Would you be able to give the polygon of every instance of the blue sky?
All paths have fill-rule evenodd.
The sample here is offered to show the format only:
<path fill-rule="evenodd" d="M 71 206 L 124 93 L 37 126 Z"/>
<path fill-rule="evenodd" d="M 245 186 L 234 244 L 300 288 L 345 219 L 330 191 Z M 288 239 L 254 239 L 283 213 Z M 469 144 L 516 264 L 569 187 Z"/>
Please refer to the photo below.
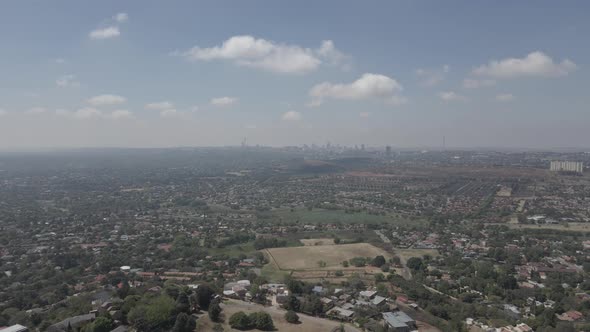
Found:
<path fill-rule="evenodd" d="M 449 147 L 587 147 L 590 138 L 589 75 L 590 44 L 586 41 L 590 26 L 590 4 L 586 1 L 320 1 L 30 1 L 3 1 L 0 5 L 0 148 L 120 146 L 124 147 L 237 145 L 246 137 L 250 144 L 280 145 L 337 143 L 405 147 L 439 146 L 444 135 Z"/>

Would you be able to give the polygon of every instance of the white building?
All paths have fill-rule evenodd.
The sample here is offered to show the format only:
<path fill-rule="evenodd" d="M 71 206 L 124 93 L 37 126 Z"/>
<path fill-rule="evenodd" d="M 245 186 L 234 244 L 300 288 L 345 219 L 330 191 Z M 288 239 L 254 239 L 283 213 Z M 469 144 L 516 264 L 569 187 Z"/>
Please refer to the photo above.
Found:
<path fill-rule="evenodd" d="M 550 166 L 550 171 L 557 172 L 568 172 L 583 173 L 584 166 L 582 162 L 568 161 L 551 161 Z"/>

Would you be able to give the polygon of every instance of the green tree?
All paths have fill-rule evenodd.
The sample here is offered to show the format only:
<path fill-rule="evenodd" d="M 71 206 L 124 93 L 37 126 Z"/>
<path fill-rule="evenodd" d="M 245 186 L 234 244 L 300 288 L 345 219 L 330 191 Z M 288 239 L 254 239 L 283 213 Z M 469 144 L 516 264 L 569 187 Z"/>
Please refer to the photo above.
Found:
<path fill-rule="evenodd" d="M 220 306 L 218 301 L 215 301 L 211 303 L 208 310 L 208 315 L 210 319 L 214 322 L 218 322 L 221 314 L 222 310 Z"/>
<path fill-rule="evenodd" d="M 215 291 L 209 286 L 205 284 L 202 284 L 197 288 L 196 295 L 198 306 L 202 309 L 207 310 L 215 294 Z"/>
<path fill-rule="evenodd" d="M 249 317 L 244 312 L 240 311 L 235 313 L 230 317 L 229 321 L 229 325 L 233 328 L 240 330 L 245 330 L 250 329 L 252 325 Z"/>
<path fill-rule="evenodd" d="M 284 317 L 287 322 L 293 324 L 299 323 L 299 317 L 295 311 L 290 310 L 286 312 Z"/>
<path fill-rule="evenodd" d="M 385 256 L 379 255 L 373 259 L 372 264 L 374 266 L 379 267 L 383 266 L 386 262 L 386 261 L 384 257 Z"/>
<path fill-rule="evenodd" d="M 271 331 L 275 329 L 274 324 L 272 318 L 268 313 L 260 311 L 261 312 L 255 312 L 250 314 L 249 317 L 252 326 L 260 330 L 265 331 Z"/>
<path fill-rule="evenodd" d="M 173 327 L 172 332 L 193 332 L 196 327 L 196 320 L 191 316 L 190 316 L 183 312 L 182 312 L 177 315 L 175 323 Z"/>
<path fill-rule="evenodd" d="M 178 295 L 175 306 L 177 312 L 181 313 L 190 313 L 190 307 L 189 298 L 187 294 L 185 292 L 181 291 Z"/>
<path fill-rule="evenodd" d="M 92 328 L 91 331 L 94 332 L 108 332 L 112 330 L 113 326 L 112 321 L 110 318 L 104 317 L 100 316 L 102 317 L 98 317 L 92 324 Z"/>
<path fill-rule="evenodd" d="M 415 271 L 422 270 L 424 266 L 423 263 L 422 259 L 418 257 L 412 257 L 410 258 L 409 258 L 406 264 L 408 268 L 409 268 Z"/>

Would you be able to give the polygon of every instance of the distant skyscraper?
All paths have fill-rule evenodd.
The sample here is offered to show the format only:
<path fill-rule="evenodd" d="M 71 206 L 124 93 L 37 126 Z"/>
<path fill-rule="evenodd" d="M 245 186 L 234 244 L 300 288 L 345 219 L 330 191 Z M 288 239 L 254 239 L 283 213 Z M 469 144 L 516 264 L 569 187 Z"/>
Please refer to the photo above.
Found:
<path fill-rule="evenodd" d="M 391 157 L 392 153 L 392 151 L 391 146 L 386 146 L 386 156 Z"/>
<path fill-rule="evenodd" d="M 569 172 L 578 173 L 582 174 L 584 166 L 582 162 L 568 161 L 551 161 L 550 166 L 550 171 L 557 172 Z"/>

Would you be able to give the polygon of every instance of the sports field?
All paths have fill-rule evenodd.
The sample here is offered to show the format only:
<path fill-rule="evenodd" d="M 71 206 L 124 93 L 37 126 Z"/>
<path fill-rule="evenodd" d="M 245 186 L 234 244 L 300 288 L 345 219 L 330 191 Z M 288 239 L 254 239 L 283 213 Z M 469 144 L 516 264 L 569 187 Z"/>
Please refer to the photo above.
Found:
<path fill-rule="evenodd" d="M 391 257 L 391 255 L 379 248 L 367 243 L 356 243 L 354 244 L 330 245 L 308 246 L 285 248 L 277 248 L 267 249 L 268 256 L 272 264 L 276 265 L 280 270 L 317 270 L 319 266 L 320 261 L 325 263 L 321 268 L 330 269 L 342 269 L 341 263 L 346 260 L 356 257 L 367 257 L 374 258 L 375 256 L 382 255 L 387 259 Z"/>

